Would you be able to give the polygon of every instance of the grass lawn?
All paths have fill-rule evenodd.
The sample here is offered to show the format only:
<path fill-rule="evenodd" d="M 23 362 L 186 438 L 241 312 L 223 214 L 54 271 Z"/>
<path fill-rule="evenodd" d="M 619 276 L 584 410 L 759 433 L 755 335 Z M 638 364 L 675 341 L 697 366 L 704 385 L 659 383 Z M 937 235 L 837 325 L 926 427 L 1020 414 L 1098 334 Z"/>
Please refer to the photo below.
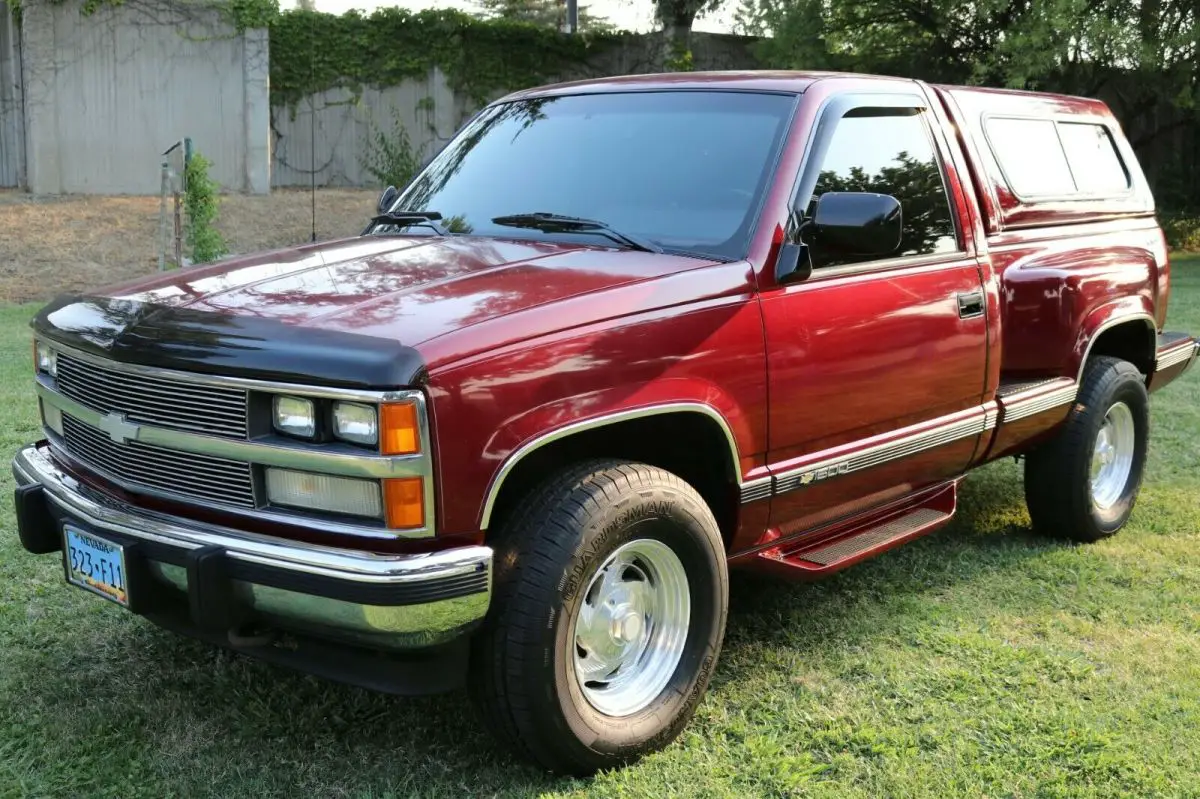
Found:
<path fill-rule="evenodd" d="M 965 482 L 957 522 L 938 533 L 814 586 L 734 576 L 728 639 L 711 691 L 680 742 L 630 768 L 584 781 L 556 780 L 506 758 L 475 724 L 463 694 L 409 701 L 338 686 L 233 656 L 174 636 L 64 583 L 55 557 L 30 557 L 20 550 L 7 508 L 0 528 L 0 796 L 220 796 L 403 797 L 423 795 L 908 797 L 1200 796 L 1200 369 L 1154 397 L 1150 471 L 1130 527 L 1113 539 L 1089 547 L 1039 540 L 1028 533 L 1019 468 L 1010 461 L 987 467 Z M 6 454 L 37 435 L 25 322 L 34 308 L 0 308 L 0 433 Z M 1200 331 L 1200 259 L 1176 259 L 1171 322 L 1176 329 Z"/>

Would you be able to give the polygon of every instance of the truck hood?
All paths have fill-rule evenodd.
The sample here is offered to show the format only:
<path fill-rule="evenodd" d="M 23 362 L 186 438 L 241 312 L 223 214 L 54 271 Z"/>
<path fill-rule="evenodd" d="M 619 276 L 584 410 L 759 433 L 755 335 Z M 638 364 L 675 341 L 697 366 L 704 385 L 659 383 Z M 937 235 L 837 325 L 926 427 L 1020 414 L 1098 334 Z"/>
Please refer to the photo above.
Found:
<path fill-rule="evenodd" d="M 448 332 L 537 305 L 703 265 L 694 258 L 558 244 L 477 238 L 362 237 L 323 245 L 313 245 L 230 262 L 112 288 L 103 296 L 215 313 L 275 318 L 287 324 L 372 333 L 415 345 Z"/>
<path fill-rule="evenodd" d="M 221 373 L 269 371 L 274 378 L 299 379 L 307 368 L 311 377 L 351 384 L 397 385 L 418 361 L 423 343 L 533 308 L 705 266 L 712 262 L 687 257 L 585 246 L 465 237 L 363 237 L 303 247 L 174 272 L 112 287 L 83 298 L 63 298 L 43 311 L 33 325 L 48 337 L 123 360 Z M 377 361 L 400 360 L 409 365 L 396 372 L 348 362 L 334 374 L 312 372 L 317 360 L 352 359 L 346 351 L 375 349 Z M 615 314 L 601 302 L 585 304 L 592 310 L 556 322 L 560 327 L 597 321 Z M 282 352 L 280 340 L 299 342 L 290 356 Z"/>

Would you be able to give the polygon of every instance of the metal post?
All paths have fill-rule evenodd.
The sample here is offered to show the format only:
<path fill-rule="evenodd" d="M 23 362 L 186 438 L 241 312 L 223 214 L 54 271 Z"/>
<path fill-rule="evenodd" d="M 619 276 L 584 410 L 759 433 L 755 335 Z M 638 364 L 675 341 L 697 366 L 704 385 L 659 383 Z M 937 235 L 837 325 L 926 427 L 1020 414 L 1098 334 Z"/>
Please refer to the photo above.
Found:
<path fill-rule="evenodd" d="M 165 159 L 161 165 L 159 235 L 158 268 L 160 272 L 165 270 L 168 232 L 166 200 L 170 187 L 170 171 L 169 164 Z"/>
<path fill-rule="evenodd" d="M 566 0 L 566 32 L 573 34 L 578 32 L 579 24 L 578 15 L 578 0 Z"/>
<path fill-rule="evenodd" d="M 182 250 L 183 230 L 181 207 L 181 196 L 179 191 L 173 191 L 174 203 L 174 257 L 176 268 L 182 268 L 183 264 Z"/>

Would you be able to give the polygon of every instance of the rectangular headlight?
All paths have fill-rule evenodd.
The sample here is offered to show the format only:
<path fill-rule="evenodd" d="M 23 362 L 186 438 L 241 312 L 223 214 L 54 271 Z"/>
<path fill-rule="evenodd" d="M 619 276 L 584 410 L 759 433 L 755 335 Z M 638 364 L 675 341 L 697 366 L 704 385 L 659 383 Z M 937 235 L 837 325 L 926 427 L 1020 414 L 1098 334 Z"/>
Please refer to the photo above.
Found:
<path fill-rule="evenodd" d="M 378 441 L 378 431 L 377 414 L 374 406 L 348 402 L 338 402 L 333 405 L 334 435 L 343 440 L 363 445 L 374 446 Z"/>
<path fill-rule="evenodd" d="M 283 395 L 278 395 L 273 398 L 273 425 L 276 430 L 283 433 L 304 438 L 312 438 L 316 431 L 316 420 L 314 404 L 312 400 L 303 398 Z"/>
<path fill-rule="evenodd" d="M 283 506 L 358 516 L 381 518 L 384 513 L 379 483 L 375 481 L 273 468 L 266 468 L 267 497 L 270 503 Z"/>
<path fill-rule="evenodd" d="M 36 367 L 38 371 L 54 376 L 57 375 L 57 352 L 44 343 L 40 341 L 36 343 L 35 355 L 36 361 Z"/>

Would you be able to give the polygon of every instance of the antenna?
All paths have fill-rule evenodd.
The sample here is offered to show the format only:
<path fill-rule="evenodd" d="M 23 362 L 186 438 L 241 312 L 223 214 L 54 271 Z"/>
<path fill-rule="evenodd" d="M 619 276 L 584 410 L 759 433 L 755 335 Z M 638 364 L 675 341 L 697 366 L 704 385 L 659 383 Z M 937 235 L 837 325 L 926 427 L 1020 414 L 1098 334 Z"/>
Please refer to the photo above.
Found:
<path fill-rule="evenodd" d="M 315 19 L 315 10 L 310 13 L 310 86 L 314 91 L 310 96 L 310 162 L 311 166 L 310 175 L 311 182 L 310 189 L 311 219 L 311 242 L 315 243 L 317 239 L 316 216 L 316 146 L 315 135 L 316 129 L 315 118 L 315 44 L 316 40 Z"/>

